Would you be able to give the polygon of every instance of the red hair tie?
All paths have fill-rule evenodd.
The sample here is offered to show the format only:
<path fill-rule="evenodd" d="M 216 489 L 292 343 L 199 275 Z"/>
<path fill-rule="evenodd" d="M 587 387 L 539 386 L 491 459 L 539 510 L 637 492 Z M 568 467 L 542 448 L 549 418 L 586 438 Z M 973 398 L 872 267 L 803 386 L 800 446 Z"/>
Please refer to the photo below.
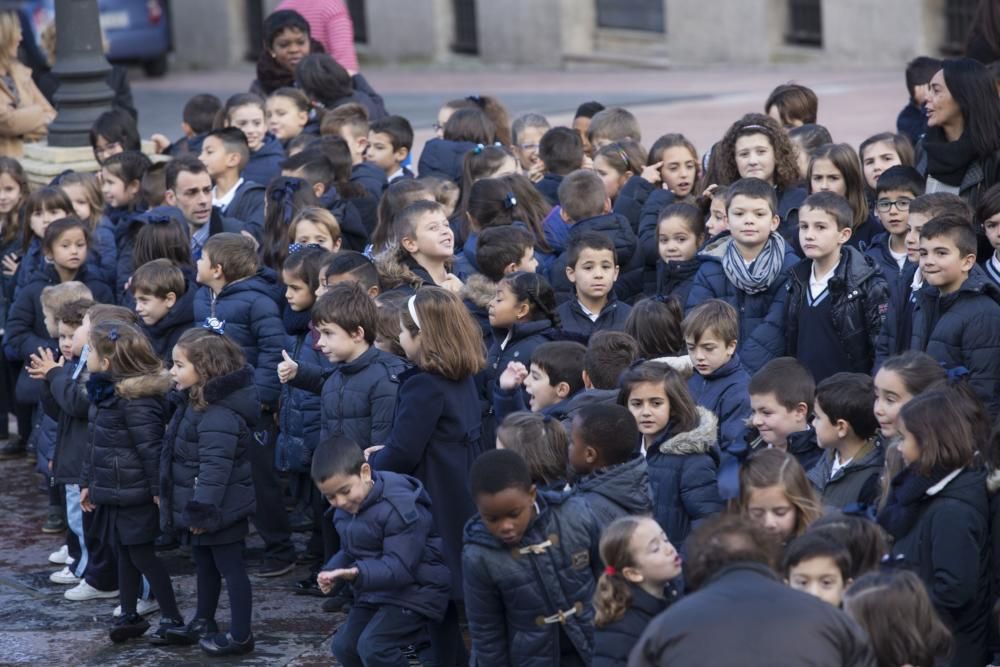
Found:
<path fill-rule="evenodd" d="M 612 566 L 609 565 L 605 567 L 604 573 L 608 576 L 614 576 L 617 574 L 617 570 Z"/>

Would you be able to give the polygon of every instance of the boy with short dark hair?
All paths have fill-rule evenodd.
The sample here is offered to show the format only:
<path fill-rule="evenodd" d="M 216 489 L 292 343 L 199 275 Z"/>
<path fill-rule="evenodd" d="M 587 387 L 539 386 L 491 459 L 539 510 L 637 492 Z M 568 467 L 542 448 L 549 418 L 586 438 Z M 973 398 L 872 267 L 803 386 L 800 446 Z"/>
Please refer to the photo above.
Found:
<path fill-rule="evenodd" d="M 525 461 L 512 450 L 491 450 L 480 455 L 470 469 L 470 489 L 479 513 L 466 526 L 462 559 L 465 603 L 473 652 L 478 665 L 535 665 L 551 667 L 562 664 L 589 664 L 593 645 L 593 597 L 596 581 L 603 568 L 598 550 L 600 527 L 585 500 L 574 495 L 536 490 Z M 526 582 L 522 587 L 511 586 L 514 581 Z"/>
<path fill-rule="evenodd" d="M 791 269 L 799 260 L 793 249 L 778 232 L 777 200 L 773 186 L 762 180 L 754 178 L 742 178 L 731 185 L 727 193 L 726 206 L 730 233 L 720 235 L 708 243 L 697 256 L 701 263 L 688 296 L 686 309 L 691 309 L 712 298 L 722 299 L 734 307 L 740 315 L 739 340 L 737 349 L 745 366 L 751 373 L 762 367 L 767 361 L 783 354 L 786 346 L 785 317 L 788 275 Z"/>
<path fill-rule="evenodd" d="M 312 479 L 334 509 L 333 522 L 340 537 L 341 549 L 327 561 L 317 580 L 321 590 L 327 594 L 340 584 L 350 583 L 354 591 L 354 601 L 345 623 L 336 634 L 331 645 L 332 654 L 344 665 L 401 664 L 406 662 L 405 647 L 424 641 L 429 623 L 441 620 L 448 604 L 451 577 L 443 562 L 441 538 L 435 533 L 430 498 L 418 479 L 386 471 L 375 471 L 366 462 L 361 448 L 347 436 L 339 435 L 319 443 L 312 462 Z"/>
<path fill-rule="evenodd" d="M 800 362 L 790 357 L 780 357 L 769 362 L 752 376 L 748 388 L 751 406 L 750 427 L 746 439 L 752 449 L 769 446 L 786 451 L 794 456 L 805 470 L 809 470 L 816 464 L 822 453 L 816 442 L 816 434 L 810 423 L 810 413 L 815 399 L 815 383 L 810 373 Z"/>
<path fill-rule="evenodd" d="M 553 207 L 560 203 L 558 190 L 564 176 L 582 167 L 584 155 L 583 145 L 578 133 L 568 127 L 555 127 L 550 129 L 543 135 L 539 144 L 539 156 L 545 167 L 545 172 L 541 180 L 535 184 L 537 188 Z"/>
<path fill-rule="evenodd" d="M 876 235 L 865 253 L 877 261 L 888 284 L 890 292 L 890 303 L 898 303 L 912 280 L 917 267 L 917 261 L 909 261 L 906 245 L 910 205 L 916 198 L 924 194 L 924 179 L 914 168 L 900 165 L 896 165 L 883 172 L 876 183 L 876 198 L 874 207 L 885 231 Z"/>
<path fill-rule="evenodd" d="M 583 389 L 583 360 L 587 349 L 582 344 L 569 341 L 554 341 L 539 345 L 532 354 L 529 368 L 518 362 L 510 362 L 498 379 L 498 385 L 493 394 L 494 413 L 498 424 L 510 413 L 527 409 L 560 419 L 568 404 L 568 399 Z M 521 384 L 528 396 L 529 405 L 525 407 Z"/>
<path fill-rule="evenodd" d="M 602 331 L 596 333 L 590 338 L 584 355 L 582 377 L 584 387 L 569 398 L 562 412 L 561 423 L 568 434 L 573 419 L 578 412 L 585 407 L 598 404 L 617 404 L 619 393 L 619 378 L 635 361 L 639 356 L 639 345 L 633 337 L 623 332 L 615 331 Z"/>
<path fill-rule="evenodd" d="M 927 129 L 927 121 L 924 107 L 927 97 L 929 81 L 941 68 L 941 63 L 939 59 L 927 56 L 919 56 L 908 63 L 905 72 L 905 79 L 909 102 L 900 112 L 896 122 L 897 132 L 906 135 L 915 146 L 925 133 Z"/>
<path fill-rule="evenodd" d="M 739 319 L 734 307 L 721 300 L 711 299 L 689 312 L 682 323 L 683 334 L 694 372 L 688 381 L 688 387 L 696 403 L 716 415 L 718 422 L 718 442 L 723 458 L 727 458 L 731 445 L 742 442 L 747 420 L 751 412 L 748 390 L 750 376 L 744 368 L 737 353 Z"/>
<path fill-rule="evenodd" d="M 605 109 L 604 105 L 596 101 L 589 101 L 579 105 L 575 113 L 572 125 L 573 129 L 579 133 L 583 146 L 585 155 L 593 157 L 593 148 L 589 140 L 589 130 L 592 119 L 596 114 Z"/>
<path fill-rule="evenodd" d="M 579 234 L 572 234 L 566 252 L 566 276 L 575 289 L 575 298 L 562 303 L 557 310 L 563 329 L 588 339 L 594 332 L 608 330 L 623 330 L 631 308 L 617 299 L 613 288 L 619 273 L 614 244 L 608 234 L 587 231 Z"/>
<path fill-rule="evenodd" d="M 968 369 L 970 386 L 983 402 L 992 419 L 1000 412 L 1000 288 L 989 279 L 976 261 L 977 241 L 976 234 L 968 220 L 959 216 L 946 215 L 937 217 L 925 224 L 920 233 L 920 270 L 927 284 L 915 293 L 910 349 L 924 351 L 948 368 L 961 367 Z"/>
<path fill-rule="evenodd" d="M 169 369 L 172 364 L 172 350 L 182 333 L 193 326 L 194 314 L 195 286 L 189 286 L 183 272 L 168 259 L 158 259 L 147 263 L 137 269 L 131 279 L 130 288 L 135 300 L 135 310 L 154 349 Z"/>
<path fill-rule="evenodd" d="M 574 492 L 588 502 L 602 529 L 619 517 L 630 515 L 647 515 L 652 513 L 651 492 L 645 457 L 634 447 L 640 435 L 634 418 L 627 409 L 620 405 L 591 404 L 580 409 L 572 419 L 567 457 L 568 463 L 576 478 L 573 486 Z"/>
<path fill-rule="evenodd" d="M 875 260 L 846 244 L 851 237 L 853 214 L 850 204 L 840 195 L 830 192 L 818 192 L 809 196 L 799 209 L 799 240 L 806 258 L 793 267 L 789 277 L 787 303 L 786 353 L 799 359 L 811 372 L 816 382 L 841 371 L 870 373 L 874 363 L 875 344 L 888 310 L 890 297 L 888 286 Z"/>
<path fill-rule="evenodd" d="M 820 494 L 824 505 L 840 508 L 856 503 L 870 506 L 877 502 L 880 492 L 879 480 L 884 464 L 884 452 L 874 439 L 879 426 L 872 410 L 873 382 L 871 376 L 861 373 L 840 372 L 817 384 L 813 421 L 818 445 L 825 451 L 817 464 L 806 474 Z"/>
<path fill-rule="evenodd" d="M 781 569 L 786 583 L 792 588 L 809 594 L 837 607 L 842 605 L 844 593 L 853 581 L 851 577 L 852 563 L 850 553 L 844 545 L 831 539 L 825 535 L 807 532 L 791 541 L 785 551 Z"/>
<path fill-rule="evenodd" d="M 157 151 L 175 157 L 189 154 L 195 156 L 200 155 L 205 135 L 212 129 L 216 116 L 222 107 L 222 102 L 217 96 L 210 94 L 199 94 L 193 96 L 186 102 L 182 112 L 182 119 L 181 128 L 184 136 L 173 143 L 164 135 L 154 134 L 151 138 Z"/>
<path fill-rule="evenodd" d="M 407 167 L 403 165 L 412 151 L 413 139 L 413 128 L 407 119 L 401 116 L 393 115 L 371 123 L 369 131 L 369 141 L 365 153 L 366 159 L 383 170 L 389 184 L 399 179 L 415 177 L 412 171 Z"/>
<path fill-rule="evenodd" d="M 199 159 L 206 167 L 214 183 L 212 194 L 212 205 L 219 208 L 223 215 L 242 221 L 248 231 L 258 238 L 263 228 L 264 218 L 264 201 L 266 186 L 243 178 L 241 174 L 250 158 L 250 152 L 245 134 L 239 129 L 232 126 L 213 130 L 207 134 L 202 144 L 202 149 Z"/>
<path fill-rule="evenodd" d="M 494 283 L 499 282 L 505 275 L 519 271 L 535 272 L 538 263 L 535 258 L 534 237 L 528 230 L 514 226 L 489 227 L 480 232 L 476 248 L 476 263 L 481 274 Z"/>
<path fill-rule="evenodd" d="M 317 298 L 321 296 L 333 285 L 343 282 L 356 282 L 364 289 L 370 298 L 375 299 L 380 293 L 379 278 L 377 270 L 371 259 L 358 252 L 346 250 L 341 250 L 330 257 L 321 268 L 319 279 L 319 286 L 316 291 Z"/>

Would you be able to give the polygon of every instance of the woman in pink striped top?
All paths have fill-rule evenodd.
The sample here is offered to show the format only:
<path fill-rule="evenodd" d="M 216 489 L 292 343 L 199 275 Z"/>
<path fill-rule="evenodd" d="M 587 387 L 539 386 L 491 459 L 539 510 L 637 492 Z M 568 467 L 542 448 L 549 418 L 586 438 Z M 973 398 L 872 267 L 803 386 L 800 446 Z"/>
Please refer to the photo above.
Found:
<path fill-rule="evenodd" d="M 344 0 L 283 0 L 277 9 L 296 11 L 305 18 L 311 29 L 311 36 L 322 44 L 326 52 L 351 74 L 356 74 L 359 69 L 354 43 L 354 30 L 352 20 Z"/>

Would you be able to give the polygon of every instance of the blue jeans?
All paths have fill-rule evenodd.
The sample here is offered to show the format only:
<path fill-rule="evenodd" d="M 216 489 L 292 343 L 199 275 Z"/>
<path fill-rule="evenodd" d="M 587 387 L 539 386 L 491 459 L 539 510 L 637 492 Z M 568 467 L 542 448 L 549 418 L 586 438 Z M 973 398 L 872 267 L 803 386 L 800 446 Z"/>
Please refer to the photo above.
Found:
<path fill-rule="evenodd" d="M 426 639 L 428 619 L 416 612 L 386 603 L 377 607 L 356 603 L 351 609 L 345 623 L 339 628 L 332 641 L 331 648 L 333 654 L 344 667 L 408 667 L 409 663 L 403 650 Z"/>
<path fill-rule="evenodd" d="M 83 514 L 79 501 L 80 495 L 80 486 L 73 484 L 65 484 L 65 489 L 67 520 L 68 527 L 79 542 L 80 548 L 80 557 L 73 566 L 74 574 L 78 577 L 83 578 L 89 559 L 89 555 L 84 537 Z"/>

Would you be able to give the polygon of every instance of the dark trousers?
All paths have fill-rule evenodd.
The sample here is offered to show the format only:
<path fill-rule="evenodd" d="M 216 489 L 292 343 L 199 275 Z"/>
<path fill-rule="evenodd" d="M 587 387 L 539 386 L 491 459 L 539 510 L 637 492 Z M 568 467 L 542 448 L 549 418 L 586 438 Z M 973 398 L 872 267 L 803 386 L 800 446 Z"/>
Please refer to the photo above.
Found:
<path fill-rule="evenodd" d="M 340 540 L 332 521 L 332 515 L 327 514 L 331 507 L 328 501 L 313 484 L 311 491 L 310 501 L 312 505 L 313 525 L 313 530 L 307 545 L 307 552 L 322 555 L 321 563 L 328 561 L 340 548 Z"/>
<path fill-rule="evenodd" d="M 88 584 L 101 591 L 112 591 L 118 588 L 117 552 L 113 520 L 113 515 L 105 506 L 97 505 L 92 512 L 83 512 L 84 537 L 88 553 L 88 560 L 84 577 Z"/>
<path fill-rule="evenodd" d="M 245 642 L 250 634 L 252 603 L 251 583 L 246 571 L 243 555 L 244 543 L 240 542 L 219 545 L 192 545 L 192 555 L 196 564 L 197 578 L 197 607 L 195 618 L 214 619 L 221 593 L 221 580 L 225 579 L 229 597 L 231 618 L 229 632 L 236 641 Z"/>
<path fill-rule="evenodd" d="M 431 622 L 429 626 L 431 649 L 431 653 L 434 657 L 435 663 L 441 667 L 457 667 L 469 664 L 469 658 L 461 631 L 459 603 L 453 600 L 449 604 L 444 616 L 440 622 Z"/>
<path fill-rule="evenodd" d="M 274 466 L 274 454 L 276 429 L 272 422 L 269 428 L 254 433 L 256 442 L 250 446 L 248 453 L 250 458 L 252 478 L 255 492 L 256 512 L 252 519 L 258 532 L 265 543 L 265 558 L 294 563 L 295 557 L 295 549 L 291 539 L 291 530 L 284 504 L 284 498 L 280 481 Z"/>
<path fill-rule="evenodd" d="M 392 605 L 384 604 L 377 607 L 361 604 L 354 604 L 345 622 L 337 631 L 332 641 L 331 651 L 344 667 L 408 667 L 409 662 L 403 650 L 415 644 L 426 638 L 428 619 L 418 613 Z"/>
<path fill-rule="evenodd" d="M 137 600 L 141 592 L 142 576 L 146 577 L 153 593 L 160 605 L 162 619 L 182 620 L 177 604 L 171 580 L 163 563 L 156 555 L 153 542 L 145 544 L 133 545 L 118 545 L 118 573 L 119 595 L 123 616 L 136 613 Z"/>

